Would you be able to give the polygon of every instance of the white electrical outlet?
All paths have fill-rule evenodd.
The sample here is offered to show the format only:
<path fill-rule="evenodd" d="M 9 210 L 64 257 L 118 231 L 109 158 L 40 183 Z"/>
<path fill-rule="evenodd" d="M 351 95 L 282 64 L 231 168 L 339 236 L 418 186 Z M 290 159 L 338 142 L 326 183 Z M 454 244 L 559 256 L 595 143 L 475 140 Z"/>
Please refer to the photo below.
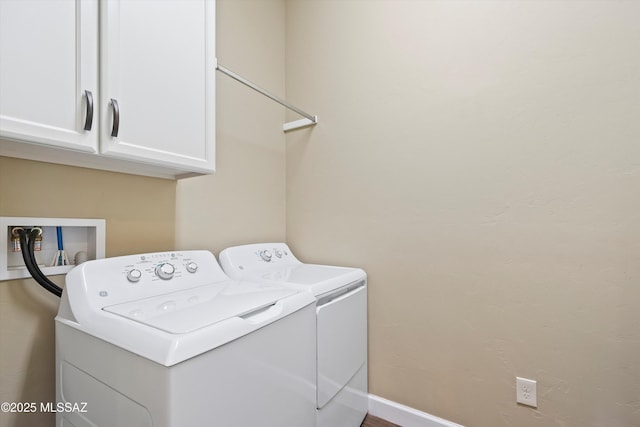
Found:
<path fill-rule="evenodd" d="M 527 378 L 516 377 L 516 402 L 533 407 L 537 407 L 537 384 L 535 380 L 525 379 Z"/>

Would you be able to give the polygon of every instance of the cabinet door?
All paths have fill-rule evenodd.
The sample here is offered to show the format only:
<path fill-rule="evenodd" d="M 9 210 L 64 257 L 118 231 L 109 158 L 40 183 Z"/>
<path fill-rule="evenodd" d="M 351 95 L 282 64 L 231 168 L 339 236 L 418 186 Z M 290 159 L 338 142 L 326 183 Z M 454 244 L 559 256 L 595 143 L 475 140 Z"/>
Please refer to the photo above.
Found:
<path fill-rule="evenodd" d="M 97 104 L 98 100 L 98 0 L 26 0 L 22 1 L 0 1 L 0 138 L 25 141 L 89 152 L 97 152 L 98 128 Z M 92 94 L 94 115 L 90 130 L 86 130 L 88 108 L 86 90 Z"/>
<path fill-rule="evenodd" d="M 207 0 L 140 0 L 136 1 L 110 0 L 101 2 L 101 75 L 102 113 L 100 149 L 104 155 L 171 167 L 190 172 L 214 172 L 215 114 L 215 2 Z"/>

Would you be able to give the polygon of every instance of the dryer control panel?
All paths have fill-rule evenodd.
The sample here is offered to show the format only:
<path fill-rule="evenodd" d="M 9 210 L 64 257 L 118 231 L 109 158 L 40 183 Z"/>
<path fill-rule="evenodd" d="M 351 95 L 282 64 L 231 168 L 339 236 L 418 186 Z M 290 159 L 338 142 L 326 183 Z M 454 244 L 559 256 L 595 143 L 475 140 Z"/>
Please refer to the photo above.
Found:
<path fill-rule="evenodd" d="M 288 246 L 284 243 L 265 243 L 261 244 L 255 244 L 232 247 L 226 249 L 221 252 L 219 256 L 221 264 L 226 271 L 232 271 L 240 273 L 245 273 L 249 271 L 258 271 L 277 266 L 282 267 L 300 265 L 301 263 L 291 252 Z"/>
<path fill-rule="evenodd" d="M 277 246 L 273 247 L 269 247 L 258 249 L 254 254 L 259 255 L 260 259 L 265 262 L 274 262 L 282 259 L 286 260 L 290 255 L 288 248 Z"/>

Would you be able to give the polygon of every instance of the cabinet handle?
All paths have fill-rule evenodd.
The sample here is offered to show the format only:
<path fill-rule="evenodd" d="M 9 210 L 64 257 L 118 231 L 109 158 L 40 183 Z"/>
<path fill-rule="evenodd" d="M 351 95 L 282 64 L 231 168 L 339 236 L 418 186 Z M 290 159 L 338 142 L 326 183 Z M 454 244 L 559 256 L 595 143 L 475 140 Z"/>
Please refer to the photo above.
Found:
<path fill-rule="evenodd" d="M 94 105 L 92 92 L 88 90 L 85 90 L 86 104 L 86 115 L 84 127 L 84 130 L 89 131 L 91 130 L 92 126 L 94 110 Z"/>
<path fill-rule="evenodd" d="M 118 136 L 119 126 L 119 108 L 117 100 L 112 98 L 111 101 L 111 105 L 113 109 L 113 122 L 112 126 L 111 137 L 116 137 Z"/>

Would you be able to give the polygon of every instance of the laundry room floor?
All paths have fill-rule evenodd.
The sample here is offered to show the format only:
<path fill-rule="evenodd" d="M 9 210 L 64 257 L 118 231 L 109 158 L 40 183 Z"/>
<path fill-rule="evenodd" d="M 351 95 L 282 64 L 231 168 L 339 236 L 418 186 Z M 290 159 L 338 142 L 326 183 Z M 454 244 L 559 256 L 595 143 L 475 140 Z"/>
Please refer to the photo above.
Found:
<path fill-rule="evenodd" d="M 377 417 L 368 414 L 361 425 L 361 427 L 402 427 Z"/>

